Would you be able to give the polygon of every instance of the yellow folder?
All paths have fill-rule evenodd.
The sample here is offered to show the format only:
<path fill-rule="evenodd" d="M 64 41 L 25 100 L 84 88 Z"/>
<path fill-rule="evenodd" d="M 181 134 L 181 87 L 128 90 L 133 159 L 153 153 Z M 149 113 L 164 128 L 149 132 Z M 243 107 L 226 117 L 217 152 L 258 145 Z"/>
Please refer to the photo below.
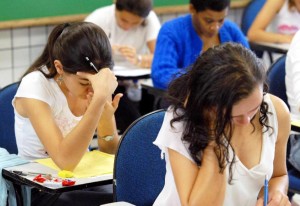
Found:
<path fill-rule="evenodd" d="M 113 172 L 114 159 L 114 155 L 109 154 L 101 152 L 97 150 L 96 150 L 89 152 L 85 153 L 85 154 L 73 172 L 74 173 L 74 177 L 79 178 L 98 176 L 105 174 L 112 174 Z M 35 161 L 58 171 L 60 171 L 60 170 L 52 160 L 51 158 L 47 158 L 45 159 L 39 159 L 35 160 Z"/>

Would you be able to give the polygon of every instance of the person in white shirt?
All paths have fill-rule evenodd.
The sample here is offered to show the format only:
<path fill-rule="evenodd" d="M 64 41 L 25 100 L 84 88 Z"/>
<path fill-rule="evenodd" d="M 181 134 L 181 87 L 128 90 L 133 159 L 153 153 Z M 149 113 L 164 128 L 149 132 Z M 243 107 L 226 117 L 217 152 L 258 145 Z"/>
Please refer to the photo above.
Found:
<path fill-rule="evenodd" d="M 109 38 L 116 58 L 115 62 L 117 66 L 119 61 L 123 58 L 117 58 L 118 54 L 122 56 L 132 64 L 141 67 L 150 68 L 155 48 L 156 40 L 160 27 L 160 23 L 156 15 L 152 9 L 152 0 L 116 0 L 115 4 L 97 9 L 88 16 L 86 17 L 85 21 L 95 23 L 103 29 Z"/>
<path fill-rule="evenodd" d="M 95 24 L 84 22 L 57 25 L 52 31 L 42 53 L 26 72 L 22 79 L 16 94 L 12 102 L 14 107 L 15 115 L 15 131 L 18 150 L 20 156 L 27 159 L 45 158 L 50 157 L 61 170 L 73 171 L 87 150 L 96 130 L 98 137 L 98 144 L 101 151 L 115 154 L 119 140 L 114 115 L 122 94 L 116 94 L 112 100 L 112 96 L 118 84 L 115 76 L 111 70 L 113 63 L 110 43 L 103 30 Z M 98 205 L 112 201 L 112 188 L 104 194 L 84 191 L 64 193 L 57 199 L 56 195 L 44 194 L 38 191 L 32 195 L 32 205 L 51 205 L 55 200 L 55 205 L 62 201 L 62 205 L 68 203 L 63 201 L 64 197 L 73 194 L 73 200 L 72 205 Z M 85 195 L 87 201 L 73 201 L 78 197 L 82 197 L 81 192 Z"/>
<path fill-rule="evenodd" d="M 295 35 L 292 41 L 286 57 L 286 66 L 285 68 L 286 72 L 285 81 L 286 87 L 286 91 L 289 107 L 290 105 L 291 120 L 295 120 L 300 121 L 300 30 Z M 300 175 L 300 134 L 294 132 L 290 136 L 290 150 L 289 161 L 294 168 L 298 170 Z"/>
<path fill-rule="evenodd" d="M 196 62 L 183 75 L 172 81 L 168 90 L 171 105 L 167 111 L 157 138 L 153 143 L 161 149 L 166 162 L 166 168 L 165 185 L 153 205 L 187 205 L 262 206 L 264 193 L 263 188 L 266 174 L 269 181 L 268 205 L 289 206 L 290 202 L 287 196 L 288 180 L 286 165 L 286 147 L 290 129 L 290 120 L 288 108 L 283 101 L 267 92 L 265 68 L 262 63 L 253 52 L 236 43 L 226 43 L 209 49 L 197 58 Z"/>
<path fill-rule="evenodd" d="M 249 41 L 260 41 L 274 43 L 290 43 L 294 35 L 300 28 L 300 0 L 267 0 L 265 4 L 261 10 L 258 14 L 253 23 L 249 29 L 247 36 L 248 36 Z"/>

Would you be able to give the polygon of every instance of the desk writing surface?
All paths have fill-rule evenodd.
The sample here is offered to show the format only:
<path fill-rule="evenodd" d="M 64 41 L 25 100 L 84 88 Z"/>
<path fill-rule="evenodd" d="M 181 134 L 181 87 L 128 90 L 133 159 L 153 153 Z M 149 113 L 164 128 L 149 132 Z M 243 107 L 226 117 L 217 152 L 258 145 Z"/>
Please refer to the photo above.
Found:
<path fill-rule="evenodd" d="M 249 42 L 252 48 L 254 49 L 268 51 L 272 52 L 286 54 L 290 46 L 290 44 L 286 43 L 278 43 L 260 42 L 251 41 Z"/>
<path fill-rule="evenodd" d="M 57 193 L 79 189 L 111 183 L 113 178 L 113 173 L 109 174 L 101 175 L 96 177 L 82 178 L 68 178 L 76 181 L 75 185 L 70 187 L 66 187 L 62 186 L 56 187 L 46 186 L 33 180 L 35 176 L 24 176 L 18 175 L 12 172 L 13 171 L 21 171 L 26 173 L 28 172 L 48 174 L 51 174 L 53 178 L 57 178 L 57 171 L 53 169 L 36 162 L 29 162 L 31 163 L 11 167 L 5 168 L 4 168 L 2 172 L 4 178 L 9 179 L 9 180 L 18 184 L 22 184 L 32 186 L 42 190 L 46 192 L 55 193 Z"/>
<path fill-rule="evenodd" d="M 106 174 L 112 174 L 113 172 L 114 159 L 114 155 L 113 155 L 98 151 L 99 150 L 95 150 L 90 152 L 85 153 L 81 160 L 74 170 L 73 173 L 75 178 L 84 178 L 89 177 L 98 176 Z M 55 170 L 57 172 L 56 173 L 61 170 L 55 165 L 51 158 L 47 158 L 45 159 L 40 159 L 36 160 L 37 162 Z"/>

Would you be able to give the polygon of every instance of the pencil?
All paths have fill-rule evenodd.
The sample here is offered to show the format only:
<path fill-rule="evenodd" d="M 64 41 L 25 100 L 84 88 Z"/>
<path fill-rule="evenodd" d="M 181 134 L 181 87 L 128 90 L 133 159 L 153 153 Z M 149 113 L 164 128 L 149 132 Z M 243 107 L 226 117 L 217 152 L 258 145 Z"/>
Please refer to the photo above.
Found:
<path fill-rule="evenodd" d="M 265 175 L 264 188 L 264 206 L 267 206 L 268 202 L 268 175 Z"/>

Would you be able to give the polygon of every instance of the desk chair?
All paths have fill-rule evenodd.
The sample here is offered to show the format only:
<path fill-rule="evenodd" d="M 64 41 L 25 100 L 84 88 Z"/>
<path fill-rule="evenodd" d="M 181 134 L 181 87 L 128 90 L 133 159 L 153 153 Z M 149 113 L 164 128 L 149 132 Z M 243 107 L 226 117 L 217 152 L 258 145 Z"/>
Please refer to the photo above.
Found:
<path fill-rule="evenodd" d="M 156 138 L 162 124 L 165 112 L 164 110 L 157 110 L 143 116 L 131 124 L 122 137 L 119 144 L 118 150 L 115 156 L 114 171 L 113 177 L 114 181 L 114 200 L 119 202 L 124 201 L 136 205 L 144 205 L 142 206 L 152 205 L 164 186 L 165 170 L 165 161 L 161 157 L 161 152 L 159 148 L 152 143 Z"/>
<path fill-rule="evenodd" d="M 241 29 L 245 36 L 247 36 L 247 33 L 252 24 L 260 10 L 263 6 L 265 4 L 266 0 L 252 0 L 244 9 L 243 11 L 241 23 Z M 263 54 L 264 51 L 258 50 L 256 50 L 254 46 L 250 44 L 251 49 L 254 51 L 259 58 L 262 58 Z M 268 52 L 268 55 L 270 59 L 270 62 L 273 63 L 273 59 L 272 54 L 271 52 Z"/>
<path fill-rule="evenodd" d="M 16 93 L 19 83 L 20 82 L 16 82 L 9 85 L 5 87 L 0 90 L 0 115 L 1 119 L 0 124 L 0 147 L 5 148 L 9 153 L 13 154 L 17 154 L 18 152 L 15 138 L 14 125 L 14 112 L 12 104 L 12 100 L 14 96 Z"/>
<path fill-rule="evenodd" d="M 272 64 L 268 71 L 267 76 L 268 81 L 269 85 L 269 93 L 270 93 L 282 99 L 286 104 L 289 107 L 287 99 L 285 81 L 285 65 L 286 55 L 282 55 L 277 61 Z M 288 166 L 289 186 L 289 195 L 291 196 L 295 193 L 299 193 L 300 195 L 300 172 L 298 172 L 293 168 L 289 168 Z M 289 154 L 289 147 L 288 145 L 287 158 Z M 287 164 L 289 165 L 288 161 Z"/>

